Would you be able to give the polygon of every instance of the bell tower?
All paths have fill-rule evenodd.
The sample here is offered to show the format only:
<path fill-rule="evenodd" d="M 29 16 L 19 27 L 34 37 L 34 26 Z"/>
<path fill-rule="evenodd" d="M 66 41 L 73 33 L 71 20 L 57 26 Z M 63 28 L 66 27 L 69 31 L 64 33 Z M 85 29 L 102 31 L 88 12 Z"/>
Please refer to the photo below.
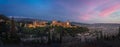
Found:
<path fill-rule="evenodd" d="M 70 23 L 68 19 L 66 23 L 67 26 L 71 24 Z"/>

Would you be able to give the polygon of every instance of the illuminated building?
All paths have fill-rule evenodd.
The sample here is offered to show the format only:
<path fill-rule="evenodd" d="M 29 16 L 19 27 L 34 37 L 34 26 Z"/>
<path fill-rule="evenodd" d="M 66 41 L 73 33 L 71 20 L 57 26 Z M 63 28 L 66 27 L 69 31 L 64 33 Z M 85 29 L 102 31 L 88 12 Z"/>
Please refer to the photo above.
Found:
<path fill-rule="evenodd" d="M 42 22 L 36 21 L 32 22 L 34 23 L 29 24 L 25 24 L 25 27 L 34 28 L 39 27 L 43 27 L 47 26 L 47 22 L 43 21 Z M 57 26 L 68 27 L 72 27 L 69 21 L 64 22 L 60 22 L 55 20 L 53 20 L 51 24 L 50 22 L 50 26 Z"/>
<path fill-rule="evenodd" d="M 69 21 L 65 22 L 59 22 L 55 20 L 53 20 L 51 24 L 51 26 L 57 26 L 68 27 L 72 27 Z"/>
<path fill-rule="evenodd" d="M 26 26 L 30 28 L 42 27 L 44 27 L 48 25 L 46 23 L 48 22 L 42 21 L 43 22 L 35 21 L 31 24 L 27 24 Z"/>

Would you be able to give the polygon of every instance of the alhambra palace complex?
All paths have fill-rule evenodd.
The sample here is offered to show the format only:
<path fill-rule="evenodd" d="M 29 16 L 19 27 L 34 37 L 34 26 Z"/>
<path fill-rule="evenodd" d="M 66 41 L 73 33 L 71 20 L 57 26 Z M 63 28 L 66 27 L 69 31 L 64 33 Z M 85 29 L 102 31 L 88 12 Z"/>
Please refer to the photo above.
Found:
<path fill-rule="evenodd" d="M 34 22 L 26 25 L 26 27 L 33 28 L 39 27 L 43 27 L 47 26 L 47 23 L 49 22 L 41 21 L 43 22 L 35 21 Z M 55 20 L 54 19 L 50 25 L 51 26 L 57 26 L 68 27 L 72 27 L 69 21 L 65 22 L 59 22 Z"/>

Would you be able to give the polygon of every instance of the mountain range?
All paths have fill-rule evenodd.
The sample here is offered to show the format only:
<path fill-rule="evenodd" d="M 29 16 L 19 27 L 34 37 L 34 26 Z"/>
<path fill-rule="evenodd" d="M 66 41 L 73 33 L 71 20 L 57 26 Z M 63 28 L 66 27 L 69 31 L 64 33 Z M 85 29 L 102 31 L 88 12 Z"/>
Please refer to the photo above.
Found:
<path fill-rule="evenodd" d="M 97 23 L 91 24 L 85 23 L 73 22 L 69 22 L 73 25 L 82 26 L 102 26 L 100 25 L 105 26 L 120 26 L 120 24 L 118 23 Z M 50 22 L 52 21 L 38 19 L 26 18 L 15 18 L 13 19 L 17 22 L 22 22 L 27 23 L 35 21 L 43 21 Z"/>

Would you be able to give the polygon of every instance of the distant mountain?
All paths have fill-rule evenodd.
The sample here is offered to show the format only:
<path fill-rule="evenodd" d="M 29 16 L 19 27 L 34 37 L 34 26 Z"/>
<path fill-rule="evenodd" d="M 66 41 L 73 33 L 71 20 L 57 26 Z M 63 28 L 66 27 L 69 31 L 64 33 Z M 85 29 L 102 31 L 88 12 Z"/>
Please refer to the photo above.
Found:
<path fill-rule="evenodd" d="M 90 24 L 85 23 L 73 22 L 69 22 L 73 25 L 80 26 L 89 26 Z"/>
<path fill-rule="evenodd" d="M 98 25 L 120 25 L 120 23 L 95 23 L 96 25 L 100 24 Z"/>
<path fill-rule="evenodd" d="M 13 19 L 17 22 L 28 23 L 32 23 L 34 21 L 48 21 L 46 20 L 37 19 L 27 18 L 15 18 Z"/>
<path fill-rule="evenodd" d="M 80 26 L 88 26 L 86 27 L 91 26 L 97 26 L 95 27 L 104 26 L 120 26 L 120 24 L 116 23 L 99 23 L 91 24 L 85 23 L 73 22 L 69 22 L 73 25 Z M 17 22 L 28 23 L 32 23 L 34 21 L 45 21 L 50 22 L 52 21 L 38 19 L 26 18 L 15 18 L 13 19 Z"/>
<path fill-rule="evenodd" d="M 81 23 L 75 22 L 71 22 L 72 25 L 83 26 L 89 27 L 94 26 L 94 27 L 107 26 L 116 27 L 120 26 L 120 24 L 116 23 L 97 23 L 93 24 Z"/>
<path fill-rule="evenodd" d="M 95 26 L 120 26 L 120 24 L 118 23 L 96 23 L 91 25 Z"/>

